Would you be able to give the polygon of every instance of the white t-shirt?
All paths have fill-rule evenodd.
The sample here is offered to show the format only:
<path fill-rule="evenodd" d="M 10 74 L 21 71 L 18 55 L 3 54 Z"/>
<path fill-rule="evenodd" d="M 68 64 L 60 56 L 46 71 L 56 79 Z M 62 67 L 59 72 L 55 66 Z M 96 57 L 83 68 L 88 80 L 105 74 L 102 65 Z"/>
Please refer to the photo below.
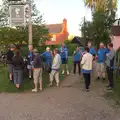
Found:
<path fill-rule="evenodd" d="M 92 70 L 92 66 L 93 56 L 89 53 L 85 53 L 82 58 L 81 65 L 82 63 L 82 69 L 87 70 Z"/>

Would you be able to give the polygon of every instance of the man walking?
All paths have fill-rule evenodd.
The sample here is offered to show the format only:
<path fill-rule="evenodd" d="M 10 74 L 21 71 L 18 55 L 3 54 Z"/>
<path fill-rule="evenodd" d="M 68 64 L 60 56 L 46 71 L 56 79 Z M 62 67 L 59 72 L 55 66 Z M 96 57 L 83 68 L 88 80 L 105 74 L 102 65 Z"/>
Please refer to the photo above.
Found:
<path fill-rule="evenodd" d="M 114 77 L 113 73 L 114 67 L 115 56 L 115 52 L 113 48 L 113 44 L 111 43 L 108 44 L 109 53 L 106 54 L 106 60 L 107 72 L 109 84 L 107 87 L 108 87 L 108 90 L 112 90 L 112 89 L 114 86 Z"/>
<path fill-rule="evenodd" d="M 89 53 L 89 49 L 87 46 L 85 49 L 85 52 L 82 58 L 81 64 L 82 66 L 82 71 L 85 82 L 85 86 L 87 93 L 89 90 L 91 80 L 91 76 L 92 66 L 93 56 Z"/>

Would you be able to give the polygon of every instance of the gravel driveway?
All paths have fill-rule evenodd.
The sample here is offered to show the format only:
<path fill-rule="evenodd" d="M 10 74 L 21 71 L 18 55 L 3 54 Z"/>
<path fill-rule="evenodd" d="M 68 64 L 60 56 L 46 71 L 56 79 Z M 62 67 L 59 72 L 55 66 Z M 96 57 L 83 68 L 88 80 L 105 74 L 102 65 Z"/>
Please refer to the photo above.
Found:
<path fill-rule="evenodd" d="M 62 83 L 60 88 L 49 88 L 40 93 L 28 93 L 8 94 L 0 94 L 0 120 L 120 120 L 120 118 L 119 113 L 118 113 L 109 105 L 107 100 L 106 100 L 99 94 L 100 90 L 101 89 L 95 90 L 98 88 L 97 87 L 93 89 L 89 92 L 88 93 L 83 91 L 82 88 L 83 83 L 82 81 L 80 86 L 79 81 L 80 77 L 76 76 L 68 76 L 64 82 Z"/>

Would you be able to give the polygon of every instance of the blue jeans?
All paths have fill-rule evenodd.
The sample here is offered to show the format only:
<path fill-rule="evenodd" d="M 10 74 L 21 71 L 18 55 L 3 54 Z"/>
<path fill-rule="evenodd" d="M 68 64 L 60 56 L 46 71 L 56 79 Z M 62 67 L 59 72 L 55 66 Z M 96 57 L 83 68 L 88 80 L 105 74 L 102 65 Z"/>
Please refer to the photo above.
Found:
<path fill-rule="evenodd" d="M 23 80 L 23 70 L 18 70 L 14 69 L 13 72 L 14 84 L 18 84 L 21 85 Z"/>

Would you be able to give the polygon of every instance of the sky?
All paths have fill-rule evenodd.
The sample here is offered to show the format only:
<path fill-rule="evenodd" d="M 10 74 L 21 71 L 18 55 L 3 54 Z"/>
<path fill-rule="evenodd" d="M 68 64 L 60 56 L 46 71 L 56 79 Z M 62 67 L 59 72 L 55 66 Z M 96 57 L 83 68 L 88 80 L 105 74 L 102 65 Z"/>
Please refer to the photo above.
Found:
<path fill-rule="evenodd" d="M 85 11 L 87 10 L 85 9 L 83 0 L 36 0 L 37 8 L 42 12 L 40 13 L 44 14 L 43 17 L 46 22 L 46 24 L 50 24 L 61 23 L 64 18 L 66 18 L 68 23 L 68 30 L 71 35 L 80 35 L 80 33 L 79 29 L 80 29 L 79 25 L 83 20 L 83 19 L 85 15 L 87 20 L 91 20 L 91 14 L 90 10 Z"/>
<path fill-rule="evenodd" d="M 44 21 L 45 19 L 46 24 L 52 24 L 61 23 L 64 18 L 66 18 L 68 23 L 68 31 L 70 35 L 80 35 L 80 25 L 83 21 L 84 15 L 86 19 L 86 20 L 90 20 L 92 19 L 91 15 L 91 11 L 89 9 L 85 8 L 83 0 L 35 0 L 37 7 L 37 9 L 42 13 L 40 14 L 44 14 L 43 17 Z M 119 18 L 120 16 L 120 0 L 118 0 L 118 9 L 117 14 Z M 0 0 L 1 3 L 2 0 Z"/>
<path fill-rule="evenodd" d="M 84 15 L 86 19 L 86 20 L 90 20 L 92 19 L 91 15 L 91 11 L 89 9 L 85 8 L 83 0 L 35 0 L 37 5 L 37 7 L 41 12 L 41 13 L 45 15 L 43 17 L 46 22 L 46 24 L 53 24 L 62 22 L 63 19 L 66 18 L 68 22 L 68 30 L 71 35 L 80 35 L 80 33 L 79 28 L 80 30 L 79 24 L 83 21 Z M 119 9 L 118 10 L 118 17 L 120 17 L 120 9 Z M 118 9 L 119 7 L 120 8 L 120 0 L 117 1 L 119 1 L 118 5 Z"/>

